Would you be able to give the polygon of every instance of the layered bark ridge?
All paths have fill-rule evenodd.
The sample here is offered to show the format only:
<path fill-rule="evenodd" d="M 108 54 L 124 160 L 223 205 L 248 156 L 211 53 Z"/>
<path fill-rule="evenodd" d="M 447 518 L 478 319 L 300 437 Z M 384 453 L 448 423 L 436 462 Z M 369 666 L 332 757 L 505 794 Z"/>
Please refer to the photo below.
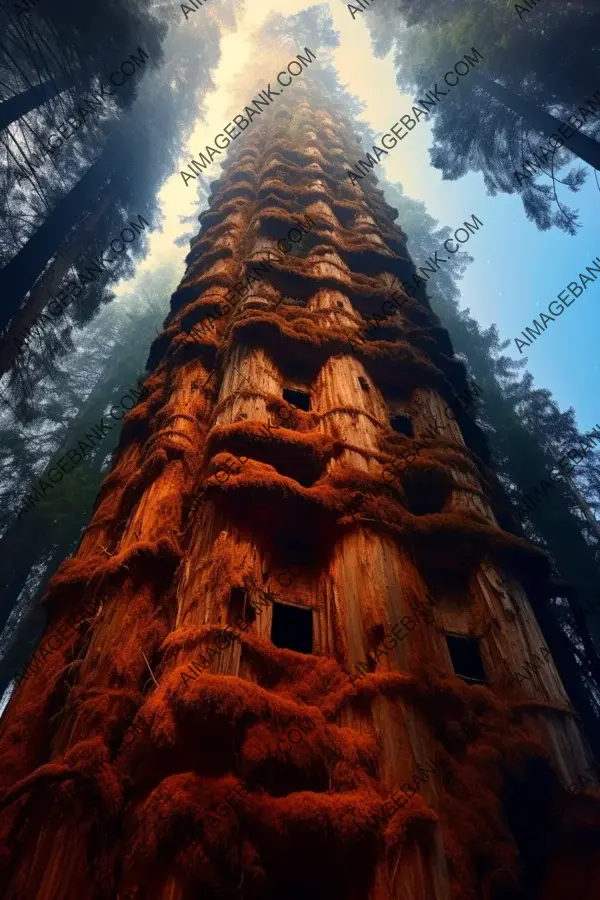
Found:
<path fill-rule="evenodd" d="M 593 896 L 598 884 L 598 805 L 593 789 L 573 797 L 564 789 L 591 762 L 574 713 L 551 658 L 529 667 L 529 679 L 514 679 L 544 643 L 522 581 L 547 577 L 547 561 L 533 546 L 499 528 L 492 505 L 493 476 L 486 467 L 485 442 L 459 402 L 466 376 L 422 291 L 362 340 L 356 335 L 370 317 L 413 270 L 404 235 L 372 176 L 350 188 L 343 163 L 359 153 L 350 125 L 298 84 L 291 109 L 273 108 L 233 147 L 191 250 L 163 332 L 151 347 L 151 369 L 139 402 L 125 419 L 119 451 L 76 554 L 58 569 L 48 591 L 53 634 L 81 605 L 97 602 L 97 611 L 18 688 L 0 724 L 4 897 L 38 900 L 242 898 L 343 898 L 347 900 L 439 900 Z M 478 638 L 488 683 L 469 684 L 454 674 L 446 634 Z M 312 653 L 274 645 L 271 619 L 291 610 L 311 613 Z M 299 251 L 281 252 L 276 243 L 309 217 Z M 224 296 L 240 280 L 250 288 L 238 303 Z M 413 429 L 402 435 L 390 423 L 409 420 Z M 405 449 L 415 455 L 406 467 L 396 463 Z M 236 639 L 224 636 L 233 621 Z"/>

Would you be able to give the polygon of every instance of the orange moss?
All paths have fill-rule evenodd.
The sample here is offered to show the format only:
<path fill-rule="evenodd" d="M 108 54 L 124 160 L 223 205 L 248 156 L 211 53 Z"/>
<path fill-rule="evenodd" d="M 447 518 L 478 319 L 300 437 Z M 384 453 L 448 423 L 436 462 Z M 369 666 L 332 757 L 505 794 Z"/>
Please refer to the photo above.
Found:
<path fill-rule="evenodd" d="M 421 795 L 418 793 L 409 799 L 406 805 L 400 809 L 396 809 L 393 815 L 387 823 L 383 835 L 387 853 L 391 854 L 401 848 L 405 841 L 412 837 L 416 839 L 432 830 L 432 826 L 438 825 L 438 817 L 434 810 L 428 805 Z"/>
<path fill-rule="evenodd" d="M 353 683 L 345 671 L 351 644 L 341 574 L 328 570 L 335 541 L 392 534 L 402 552 L 401 606 L 428 600 L 423 575 L 435 567 L 474 576 L 483 558 L 545 577 L 549 565 L 539 550 L 474 515 L 450 511 L 416 517 L 407 508 L 421 477 L 449 497 L 457 470 L 480 483 L 487 481 L 480 461 L 462 445 L 444 439 L 424 444 L 390 433 L 376 403 L 398 389 L 431 388 L 455 408 L 465 374 L 422 293 L 404 304 L 394 340 L 356 341 L 359 314 L 370 315 L 411 270 L 403 232 L 391 223 L 397 216 L 370 181 L 360 193 L 347 185 L 344 164 L 359 151 L 334 110 L 311 109 L 301 89 L 294 110 L 307 120 L 301 149 L 287 139 L 290 111 L 279 109 L 266 136 L 256 129 L 228 157 L 187 258 L 188 268 L 149 360 L 157 369 L 144 383 L 141 399 L 125 418 L 114 468 L 103 484 L 93 518 L 74 557 L 59 567 L 46 594 L 53 627 L 92 597 L 107 595 L 101 610 L 20 686 L 1 725 L 3 836 L 14 841 L 2 859 L 17 872 L 9 890 L 29 878 L 28 863 L 46 847 L 52 858 L 47 871 L 56 872 L 51 822 L 40 828 L 41 814 L 51 804 L 59 822 L 78 825 L 76 853 L 88 854 L 89 883 L 65 887 L 64 895 L 111 897 L 140 885 L 144 896 L 311 896 L 313 873 L 322 872 L 321 891 L 336 896 L 368 896 L 377 865 L 381 898 L 391 895 L 413 853 L 431 843 L 431 831 L 441 829 L 453 900 L 470 888 L 483 900 L 512 889 L 519 875 L 519 848 L 506 820 L 502 796 L 536 765 L 543 767 L 556 834 L 568 848 L 555 847 L 539 900 L 564 900 L 556 885 L 562 877 L 576 900 L 600 885 L 593 857 L 600 823 L 599 792 L 565 795 L 551 769 L 540 720 L 558 721 L 573 714 L 559 704 L 527 700 L 500 677 L 491 689 L 466 685 L 431 655 L 432 640 L 416 630 L 404 646 L 401 672 L 388 657 L 377 671 Z M 331 357 L 351 355 L 363 365 L 382 396 L 361 411 L 323 391 L 326 412 L 294 412 L 296 427 L 273 426 L 268 437 L 258 421 L 223 425 L 231 396 L 217 403 L 220 370 L 229 367 L 234 349 L 260 346 L 281 372 L 315 376 Z M 183 684 L 189 658 L 224 630 L 232 587 L 256 594 L 269 583 L 271 558 L 279 560 L 276 539 L 292 534 L 309 537 L 315 550 L 282 598 L 313 610 L 328 656 L 279 649 L 264 637 L 264 620 L 237 637 L 242 677 L 206 672 Z M 414 734 L 438 764 L 434 795 L 416 794 L 382 826 L 371 818 L 396 785 L 384 784 L 378 764 L 391 765 L 389 739 L 397 735 L 409 769 Z M 203 334 L 199 325 L 223 309 L 228 293 L 272 246 L 271 233 L 293 223 L 299 203 L 315 221 L 305 259 L 272 253 L 271 270 Z M 357 637 L 372 640 L 385 619 L 386 603 L 369 595 L 356 599 Z M 338 419 L 360 416 L 379 442 L 376 449 L 360 448 L 337 436 Z M 373 474 L 376 462 L 387 467 L 403 449 L 418 450 L 415 460 L 389 485 Z M 248 460 L 220 484 L 210 474 L 233 453 Z M 316 293 L 329 289 L 353 304 L 356 321 Z M 263 309 L 287 291 L 314 303 Z M 362 455 L 370 473 L 339 462 L 348 450 Z M 145 723 L 138 739 L 127 746 L 123 738 L 132 720 Z M 226 813 L 214 815 L 240 778 L 244 789 L 232 797 Z M 271 393 L 263 394 L 268 413 L 287 404 Z M 468 598 L 473 621 L 485 623 L 473 591 Z M 185 528 L 185 502 L 194 499 L 193 528 Z M 351 524 L 349 507 L 357 498 L 362 504 L 359 521 Z M 258 393 L 243 389 L 235 401 L 251 401 Z M 31 888 L 41 895 L 52 889 L 47 880 Z"/>

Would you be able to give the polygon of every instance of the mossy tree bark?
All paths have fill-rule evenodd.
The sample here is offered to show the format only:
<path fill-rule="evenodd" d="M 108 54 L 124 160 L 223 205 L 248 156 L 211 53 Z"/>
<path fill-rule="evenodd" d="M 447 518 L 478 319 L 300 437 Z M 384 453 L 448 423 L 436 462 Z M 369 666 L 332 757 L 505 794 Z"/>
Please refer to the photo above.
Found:
<path fill-rule="evenodd" d="M 547 559 L 531 545 L 500 528 L 488 492 L 483 439 L 458 399 L 466 384 L 464 367 L 447 353 L 448 342 L 424 295 L 408 299 L 396 276 L 411 269 L 404 236 L 372 181 L 350 187 L 344 162 L 360 152 L 338 110 L 297 82 L 292 108 L 276 105 L 231 151 L 222 177 L 216 184 L 163 332 L 155 341 L 142 397 L 125 419 L 118 453 L 79 547 L 54 575 L 46 596 L 51 631 L 67 635 L 16 692 L 0 725 L 2 801 L 9 899 L 22 892 L 32 900 L 84 900 L 136 893 L 145 900 L 187 900 L 198 895 L 253 898 L 316 896 L 349 900 L 455 900 L 469 889 L 480 897 L 519 882 L 535 892 L 577 866 L 597 881 L 598 812 L 581 817 L 564 788 L 591 759 L 551 656 L 538 663 L 542 638 L 524 585 L 550 576 Z M 454 670 L 446 636 L 476 640 L 486 678 L 482 685 L 467 683 Z M 399 306 L 386 324 L 386 340 L 362 340 L 357 333 L 392 294 Z M 305 213 L 309 218 L 306 255 L 281 254 L 276 245 Z M 540 866 L 518 827 L 523 812 L 553 856 Z M 298 627 L 274 641 L 277 623 L 292 615 L 309 624 L 310 648 L 300 648 Z M 288 139 L 292 114 L 303 121 L 301 146 Z M 524 772 L 537 792 L 543 782 L 545 805 L 530 802 Z M 556 838 L 586 832 L 581 850 Z M 88 611 L 79 625 L 72 618 L 85 604 Z M 284 294 L 301 302 L 277 305 Z"/>

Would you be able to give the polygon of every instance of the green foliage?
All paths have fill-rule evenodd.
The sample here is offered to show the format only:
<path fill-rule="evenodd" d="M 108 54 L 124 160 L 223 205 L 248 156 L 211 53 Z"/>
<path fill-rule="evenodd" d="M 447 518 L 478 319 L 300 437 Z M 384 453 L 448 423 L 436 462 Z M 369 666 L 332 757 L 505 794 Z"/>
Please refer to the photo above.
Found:
<path fill-rule="evenodd" d="M 481 0 L 447 0 L 442 10 L 430 1 L 378 0 L 365 18 L 380 56 L 394 48 L 399 88 L 413 92 L 417 99 L 436 82 L 442 87 L 444 74 L 474 46 L 484 57 L 477 74 L 463 78 L 438 107 L 432 110 L 434 143 L 431 152 L 433 165 L 448 179 L 460 178 L 468 171 L 482 172 L 488 193 L 520 193 L 526 215 L 542 230 L 555 226 L 571 234 L 575 233 L 578 214 L 563 203 L 561 193 L 579 191 L 585 179 L 585 169 L 577 168 L 558 173 L 572 162 L 573 146 L 557 150 L 543 172 L 521 184 L 514 176 L 542 139 L 549 137 L 527 103 L 564 122 L 597 86 L 597 50 L 595 36 L 600 31 L 600 10 L 589 4 L 576 14 L 556 4 L 539 4 L 520 21 L 511 3 L 490 4 Z M 600 134 L 600 117 L 586 123 L 586 131 L 593 136 Z M 492 93 L 493 82 L 501 84 L 507 91 L 502 100 Z M 588 160 L 597 167 L 593 150 L 588 147 Z M 578 53 L 565 53 L 566 47 L 578 47 Z M 600 145 L 596 155 L 600 161 Z"/>

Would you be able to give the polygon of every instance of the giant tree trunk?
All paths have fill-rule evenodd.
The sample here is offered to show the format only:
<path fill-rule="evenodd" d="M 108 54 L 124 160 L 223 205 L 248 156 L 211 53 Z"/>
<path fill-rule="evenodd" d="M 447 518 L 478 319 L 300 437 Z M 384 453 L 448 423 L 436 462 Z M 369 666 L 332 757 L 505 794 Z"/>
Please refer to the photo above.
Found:
<path fill-rule="evenodd" d="M 554 134 L 559 136 L 558 127 L 564 126 L 574 130 L 557 118 L 548 113 L 496 82 L 478 73 L 472 73 L 473 84 L 477 84 L 481 89 L 498 100 L 519 116 L 530 126 L 548 137 Z M 575 131 L 565 142 L 565 148 L 596 169 L 600 171 L 600 143 L 594 139 L 580 132 Z"/>
<path fill-rule="evenodd" d="M 0 101 L 0 129 L 4 129 L 32 110 L 68 89 L 72 86 L 73 80 L 63 75 L 54 80 L 41 83 L 32 87 L 13 97 Z"/>
<path fill-rule="evenodd" d="M 424 297 L 408 299 L 394 275 L 409 264 L 403 232 L 391 224 L 393 212 L 374 186 L 349 187 L 343 162 L 358 152 L 350 124 L 322 97 L 309 101 L 304 83 L 296 82 L 293 104 L 267 111 L 229 155 L 166 322 L 149 355 L 154 370 L 124 427 L 119 453 L 75 556 L 60 566 L 45 597 L 54 630 L 62 628 L 65 643 L 39 655 L 34 674 L 18 688 L 0 725 L 0 770 L 9 900 L 20 891 L 30 900 L 87 900 L 135 895 L 140 900 L 191 900 L 197 896 L 265 900 L 450 900 L 522 895 L 551 900 L 559 876 L 567 883 L 570 900 L 586 899 L 599 882 L 600 815 L 590 803 L 584 816 L 565 788 L 590 762 L 588 748 L 550 655 L 539 673 L 533 662 L 544 641 L 523 585 L 547 580 L 550 570 L 542 553 L 500 528 L 486 493 L 487 475 L 472 446 L 483 442 L 456 398 L 465 387 L 463 369 L 433 342 L 438 322 Z M 358 332 L 386 301 L 392 281 L 402 306 L 388 326 L 398 340 L 358 342 Z M 311 223 L 305 258 L 283 255 L 276 246 L 297 223 L 302 205 Z M 64 627 L 67 617 L 96 602 L 98 609 L 75 636 Z M 292 116 L 302 119 L 301 146 L 288 140 Z M 533 671 L 528 681 L 514 679 L 526 663 Z M 546 856 L 537 857 L 529 835 L 534 834 Z M 245 279 L 247 288 L 233 296 L 227 290 Z"/>

